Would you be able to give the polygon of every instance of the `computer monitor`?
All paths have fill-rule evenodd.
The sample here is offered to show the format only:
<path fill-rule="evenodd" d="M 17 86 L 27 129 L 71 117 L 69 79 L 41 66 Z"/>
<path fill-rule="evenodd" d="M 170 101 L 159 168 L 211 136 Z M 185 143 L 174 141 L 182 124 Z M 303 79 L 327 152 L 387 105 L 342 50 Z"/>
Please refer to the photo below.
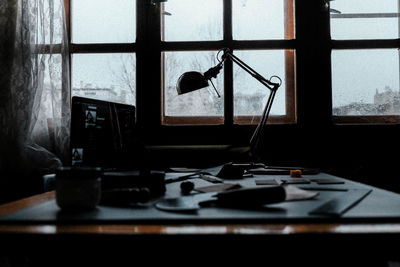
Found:
<path fill-rule="evenodd" d="M 104 169 L 131 169 L 135 167 L 137 154 L 136 147 L 136 140 L 135 127 L 136 121 L 135 106 L 105 101 L 75 96 L 72 99 L 71 122 L 71 136 L 70 140 L 71 158 L 71 166 L 78 166 L 101 167 Z"/>

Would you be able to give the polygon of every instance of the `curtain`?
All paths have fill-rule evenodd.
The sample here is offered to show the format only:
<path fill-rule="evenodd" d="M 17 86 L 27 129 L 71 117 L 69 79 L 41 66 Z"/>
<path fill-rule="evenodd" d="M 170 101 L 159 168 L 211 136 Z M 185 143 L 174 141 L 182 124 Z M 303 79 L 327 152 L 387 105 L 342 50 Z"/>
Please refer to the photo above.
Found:
<path fill-rule="evenodd" d="M 28 176 L 34 172 L 46 173 L 66 163 L 69 156 L 69 134 L 70 98 L 68 41 L 63 0 L 0 0 L 0 169 L 1 173 L 0 179 L 7 174 L 14 176 Z"/>

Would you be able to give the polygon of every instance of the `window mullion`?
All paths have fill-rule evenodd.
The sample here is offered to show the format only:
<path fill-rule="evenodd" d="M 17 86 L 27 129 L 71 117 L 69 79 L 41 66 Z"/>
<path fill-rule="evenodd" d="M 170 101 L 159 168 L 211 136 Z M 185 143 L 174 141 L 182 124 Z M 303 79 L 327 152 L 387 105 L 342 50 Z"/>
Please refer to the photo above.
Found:
<path fill-rule="evenodd" d="M 292 121 L 296 121 L 296 115 L 297 111 L 296 109 L 295 84 L 295 52 L 290 50 L 285 50 L 285 69 L 286 91 L 286 116 L 290 117 Z M 294 0 L 284 0 L 284 10 L 285 40 L 295 40 L 294 21 Z"/>
<path fill-rule="evenodd" d="M 149 126 L 157 126 L 161 124 L 161 55 L 160 46 L 161 38 L 160 15 L 160 4 L 153 4 L 148 1 L 137 1 L 137 108 L 138 124 L 146 127 Z"/>
<path fill-rule="evenodd" d="M 66 96 L 70 97 L 72 94 L 72 70 L 71 66 L 72 62 L 71 58 L 72 58 L 70 51 L 69 51 L 67 56 L 65 57 L 61 57 L 63 61 L 62 68 L 62 73 L 68 72 L 68 81 L 70 82 L 65 83 L 65 79 L 62 79 L 62 88 L 63 92 L 70 91 L 67 93 L 62 93 L 63 97 Z M 71 0 L 64 0 L 65 24 L 66 22 L 67 38 L 68 38 L 67 43 L 69 49 L 71 46 Z M 69 98 L 68 100 L 64 99 L 62 99 L 62 103 L 70 103 Z M 64 112 L 61 114 L 68 114 L 68 112 Z M 63 108 L 67 108 L 69 110 L 70 107 L 64 107 L 63 105 Z M 67 62 L 64 61 L 67 60 Z"/>
<path fill-rule="evenodd" d="M 229 60 L 224 62 L 224 68 L 224 111 L 225 125 L 229 126 L 233 124 L 233 116 L 234 112 L 233 107 L 233 66 L 232 61 Z M 223 30 L 224 34 L 223 35 L 224 41 L 227 45 L 225 46 L 232 49 L 233 36 L 232 33 L 232 0 L 224 0 L 223 19 Z"/>
<path fill-rule="evenodd" d="M 305 127 L 320 125 L 330 120 L 326 112 L 329 99 L 328 95 L 330 94 L 329 80 L 326 75 L 327 71 L 321 65 L 327 67 L 326 59 L 326 55 L 322 53 L 322 34 L 326 32 L 321 30 L 325 25 L 318 24 L 328 22 L 325 20 L 321 20 L 321 13 L 323 9 L 324 1 L 295 1 L 295 27 L 297 47 L 296 51 L 297 105 L 298 114 L 297 119 L 298 124 Z M 328 72 L 328 77 L 331 75 Z"/>

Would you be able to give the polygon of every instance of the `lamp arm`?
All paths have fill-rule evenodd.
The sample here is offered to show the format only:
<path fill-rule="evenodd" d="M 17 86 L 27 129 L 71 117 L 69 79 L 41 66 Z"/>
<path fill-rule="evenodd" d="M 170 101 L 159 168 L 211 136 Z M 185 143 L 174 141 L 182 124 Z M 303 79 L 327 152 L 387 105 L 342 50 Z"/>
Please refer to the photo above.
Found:
<path fill-rule="evenodd" d="M 220 66 L 224 63 L 227 58 L 231 59 L 234 62 L 253 77 L 265 86 L 271 91 L 268 99 L 262 114 L 260 121 L 251 137 L 249 145 L 250 145 L 250 151 L 253 155 L 253 156 L 257 157 L 257 151 L 255 151 L 258 146 L 259 141 L 263 131 L 269 115 L 275 95 L 282 82 L 280 78 L 276 76 L 271 76 L 277 78 L 281 82 L 275 83 L 265 78 L 244 62 L 240 59 L 231 53 L 230 49 L 224 49 L 224 53 L 221 61 L 218 65 Z"/>
<path fill-rule="evenodd" d="M 267 121 L 272 105 L 274 98 L 275 98 L 276 90 L 272 90 L 270 94 L 263 112 L 263 114 L 258 125 L 257 126 L 251 137 L 249 145 L 250 145 L 250 150 L 253 154 L 254 156 L 258 153 L 254 150 L 257 148 L 260 138 L 261 137 L 264 130 L 264 127 Z"/>
<path fill-rule="evenodd" d="M 223 54 L 222 57 L 222 61 L 225 61 L 228 57 L 239 66 L 257 80 L 265 86 L 272 91 L 275 91 L 280 87 L 281 83 L 275 83 L 265 78 L 252 68 L 240 59 L 234 55 L 233 55 L 229 49 L 225 49 Z M 278 76 L 272 76 L 277 78 L 280 80 Z"/>

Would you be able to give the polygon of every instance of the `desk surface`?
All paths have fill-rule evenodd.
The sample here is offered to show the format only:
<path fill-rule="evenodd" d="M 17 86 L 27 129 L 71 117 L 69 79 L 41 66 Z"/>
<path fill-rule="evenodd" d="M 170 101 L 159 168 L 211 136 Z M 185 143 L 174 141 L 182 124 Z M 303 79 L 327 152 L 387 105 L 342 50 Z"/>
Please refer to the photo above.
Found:
<path fill-rule="evenodd" d="M 260 220 L 242 219 L 230 221 L 223 217 L 224 221 L 214 220 L 181 220 L 187 216 L 194 215 L 178 214 L 168 213 L 174 220 L 161 221 L 153 220 L 144 221 L 149 217 L 139 217 L 139 220 L 128 220 L 124 217 L 119 220 L 96 220 L 97 216 L 91 221 L 69 220 L 65 223 L 61 223 L 44 211 L 44 216 L 49 216 L 50 219 L 38 220 L 33 213 L 37 207 L 43 206 L 47 209 L 58 209 L 55 205 L 55 192 L 53 191 L 41 194 L 5 204 L 0 206 L 0 234 L 12 231 L 24 233 L 41 233 L 46 234 L 67 233 L 134 234 L 247 234 L 251 233 L 258 234 L 278 234 L 285 235 L 289 234 L 320 233 L 336 233 L 340 234 L 349 233 L 400 233 L 400 195 L 384 190 L 325 174 L 307 177 L 316 178 L 322 177 L 339 179 L 346 182 L 342 185 L 321 185 L 320 188 L 368 188 L 373 190 L 370 196 L 355 208 L 346 213 L 359 220 L 320 220 L 294 221 L 286 214 L 278 220 L 273 220 L 269 217 L 264 217 Z M 167 191 L 165 197 L 177 196 L 177 183 L 173 185 L 167 185 Z M 288 178 L 288 176 L 278 176 L 264 175 L 263 178 Z M 297 203 L 287 205 L 304 205 L 305 201 Z M 304 188 L 317 188 L 313 185 L 305 185 Z M 291 212 L 291 206 L 282 206 Z M 136 214 L 144 212 L 137 208 Z M 309 201 L 312 205 L 316 205 L 313 201 Z M 363 215 L 358 215 L 359 209 Z M 253 180 L 259 178 L 257 175 Z M 202 185 L 202 181 L 198 182 Z"/>
<path fill-rule="evenodd" d="M 400 235 L 400 222 L 346 223 L 284 223 L 236 224 L 130 224 L 118 223 L 114 224 L 105 223 L 87 224 L 39 224 L 27 222 L 23 224 L 19 223 L 4 223 L 0 224 L 0 234 L 42 234 L 46 235 L 67 234 L 89 234 L 112 235 L 177 235 L 181 234 L 186 235 L 266 235 L 280 235 L 284 236 L 289 235 L 322 234 L 359 235 L 365 234 L 369 235 L 382 234 L 386 235 L 391 234 Z M 0 206 L 0 216 L 2 216 L 55 199 L 55 191 L 48 192 L 9 203 Z"/>
<path fill-rule="evenodd" d="M 156 234 L 158 235 L 181 234 L 198 234 L 203 235 L 207 234 L 218 235 L 230 234 L 239 235 L 281 235 L 306 234 L 400 234 L 400 222 L 346 223 L 292 223 L 286 224 L 282 223 L 244 224 L 146 224 L 126 224 L 122 223 L 114 224 L 105 223 L 87 224 L 37 224 L 27 222 L 23 224 L 19 223 L 4 223 L 0 224 L 0 233 L 41 234 L 56 234 L 63 233 L 113 235 L 117 234 L 138 235 Z M 2 216 L 55 199 L 55 191 L 49 192 L 8 203 L 0 206 L 0 216 Z"/>
<path fill-rule="evenodd" d="M 267 205 L 250 208 L 238 207 L 234 208 L 215 206 L 201 208 L 193 212 L 176 212 L 160 210 L 155 207 L 155 203 L 164 198 L 182 197 L 180 190 L 180 182 L 167 183 L 165 195 L 157 197 L 146 203 L 125 207 L 115 207 L 104 205 L 100 205 L 94 210 L 76 213 L 62 210 L 58 207 L 55 200 L 44 197 L 45 201 L 0 217 L 0 224 L 8 222 L 46 224 L 77 224 L 81 223 L 94 224 L 105 223 L 142 224 L 241 224 L 301 223 L 336 222 L 342 223 L 359 222 L 400 222 L 400 195 L 387 191 L 326 174 L 303 175 L 303 179 L 295 178 L 290 182 L 306 180 L 307 184 L 299 184 L 295 186 L 318 192 L 317 198 L 298 201 L 285 201 Z M 328 201 L 336 198 L 342 201 L 345 196 L 351 196 L 364 191 L 372 191 L 361 202 L 340 216 L 330 216 L 312 213 L 315 209 Z M 289 179 L 288 174 L 275 174 L 271 175 L 259 174 L 242 179 L 225 179 L 224 183 L 237 184 L 246 188 L 261 188 L 256 182 L 262 180 L 273 180 L 279 184 Z M 211 194 L 195 194 L 185 197 L 184 203 L 207 199 Z M 215 185 L 200 178 L 191 178 L 196 188 L 204 186 Z M 342 184 L 321 184 L 315 179 L 325 181 L 334 180 Z"/>
<path fill-rule="evenodd" d="M 307 222 L 257 222 L 247 223 L 243 221 L 239 223 L 216 223 L 203 221 L 198 223 L 190 222 L 176 223 L 144 223 L 131 221 L 111 222 L 101 222 L 83 223 L 77 222 L 64 224 L 54 223 L 50 221 L 41 223 L 29 221 L 29 220 L 17 222 L 7 221 L 0 221 L 0 239 L 7 240 L 11 242 L 20 242 L 14 246 L 20 246 L 21 237 L 26 244 L 26 238 L 50 237 L 53 242 L 55 237 L 83 237 L 87 240 L 92 238 L 96 243 L 99 237 L 114 240 L 108 244 L 115 244 L 114 238 L 128 238 L 139 239 L 141 244 L 145 242 L 157 242 L 158 246 L 164 246 L 172 240 L 176 242 L 176 238 L 185 237 L 185 242 L 204 237 L 216 247 L 222 242 L 233 244 L 237 242 L 241 243 L 245 240 L 267 241 L 263 244 L 271 249 L 270 245 L 274 244 L 273 249 L 290 244 L 298 249 L 302 249 L 303 244 L 307 241 L 307 249 L 321 249 L 318 244 L 324 241 L 324 251 L 333 247 L 349 251 L 353 251 L 354 246 L 365 249 L 363 253 L 379 250 L 390 256 L 398 257 L 397 249 L 391 244 L 400 242 L 400 220 L 342 222 L 338 221 L 334 222 L 325 221 Z M 25 209 L 54 201 L 55 197 L 55 191 L 45 193 L 9 203 L 0 206 L 0 218 Z M 400 198 L 398 194 L 379 189 L 373 188 L 376 193 L 386 194 Z M 250 248 L 256 243 L 248 243 Z M 400 210 L 400 205 L 396 209 Z"/>

